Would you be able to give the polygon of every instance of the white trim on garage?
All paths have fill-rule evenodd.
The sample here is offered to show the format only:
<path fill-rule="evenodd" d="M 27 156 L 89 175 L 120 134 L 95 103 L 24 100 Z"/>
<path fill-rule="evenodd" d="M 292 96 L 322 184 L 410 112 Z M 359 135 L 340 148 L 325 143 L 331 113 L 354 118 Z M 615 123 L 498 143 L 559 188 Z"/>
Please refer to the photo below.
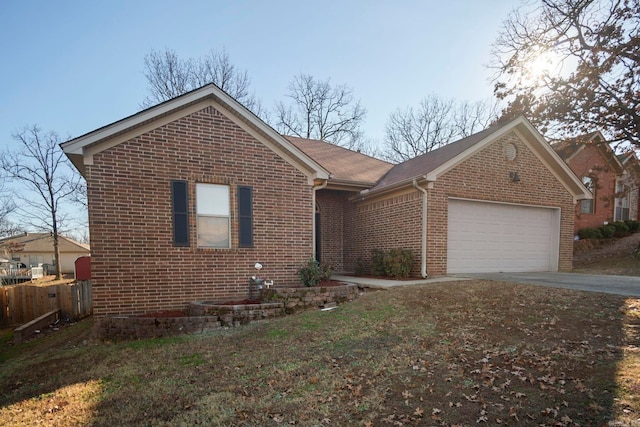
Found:
<path fill-rule="evenodd" d="M 560 231 L 560 208 L 454 198 L 450 198 L 448 210 L 447 259 L 447 273 L 521 272 L 544 271 L 558 271 Z"/>

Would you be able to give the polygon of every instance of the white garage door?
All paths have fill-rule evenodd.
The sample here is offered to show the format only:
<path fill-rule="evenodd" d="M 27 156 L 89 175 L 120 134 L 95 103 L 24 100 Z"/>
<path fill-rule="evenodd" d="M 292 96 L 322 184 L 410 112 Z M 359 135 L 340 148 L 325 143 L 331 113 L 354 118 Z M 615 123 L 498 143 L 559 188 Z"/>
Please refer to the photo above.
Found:
<path fill-rule="evenodd" d="M 557 271 L 559 246 L 559 209 L 449 199 L 447 267 L 448 273 L 514 272 Z"/>

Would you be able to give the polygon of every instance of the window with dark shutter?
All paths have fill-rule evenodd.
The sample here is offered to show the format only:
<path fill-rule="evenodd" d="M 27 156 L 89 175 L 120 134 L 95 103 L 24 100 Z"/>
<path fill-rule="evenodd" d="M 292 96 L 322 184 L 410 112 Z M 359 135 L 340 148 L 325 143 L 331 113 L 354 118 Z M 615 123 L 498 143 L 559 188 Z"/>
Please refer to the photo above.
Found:
<path fill-rule="evenodd" d="M 252 247 L 253 245 L 252 207 L 252 187 L 242 186 L 238 186 L 238 210 L 239 232 L 239 247 Z"/>
<path fill-rule="evenodd" d="M 189 246 L 188 213 L 188 186 L 186 181 L 175 180 L 171 182 L 172 188 L 172 206 L 173 228 L 173 242 L 174 246 Z"/>

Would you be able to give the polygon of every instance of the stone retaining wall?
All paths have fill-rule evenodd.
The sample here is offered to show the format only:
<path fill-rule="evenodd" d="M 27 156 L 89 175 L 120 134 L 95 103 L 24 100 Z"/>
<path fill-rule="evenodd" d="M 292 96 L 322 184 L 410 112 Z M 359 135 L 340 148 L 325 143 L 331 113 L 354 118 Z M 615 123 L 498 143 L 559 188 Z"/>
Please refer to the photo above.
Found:
<path fill-rule="evenodd" d="M 212 303 L 195 302 L 190 304 L 188 310 L 189 316 L 217 316 L 222 326 L 237 326 L 249 323 L 253 321 L 266 320 L 266 319 L 280 317 L 285 315 L 284 304 L 282 303 L 241 304 L 233 305 L 223 305 Z"/>
<path fill-rule="evenodd" d="M 356 285 L 350 284 L 342 286 L 316 287 L 276 288 L 266 289 L 262 291 L 261 297 L 263 301 L 280 302 L 284 304 L 285 314 L 291 314 L 300 311 L 312 308 L 323 308 L 335 306 L 356 299 L 359 294 L 359 289 Z"/>
<path fill-rule="evenodd" d="M 195 316 L 156 318 L 128 316 L 108 316 L 100 319 L 96 326 L 95 332 L 97 338 L 102 340 L 109 339 L 123 340 L 167 337 L 192 333 L 200 333 L 215 330 L 220 328 L 220 322 L 217 316 Z"/>
<path fill-rule="evenodd" d="M 98 320 L 95 331 L 96 337 L 101 340 L 112 339 L 121 340 L 156 338 L 185 334 L 206 332 L 229 326 L 237 326 L 256 321 L 279 317 L 307 309 L 333 307 L 357 298 L 359 294 L 358 286 L 350 284 L 342 286 L 294 288 L 274 288 L 263 290 L 261 296 L 262 304 L 236 304 L 232 305 L 213 302 L 193 302 L 188 305 L 187 316 L 175 317 L 106 316 Z"/>

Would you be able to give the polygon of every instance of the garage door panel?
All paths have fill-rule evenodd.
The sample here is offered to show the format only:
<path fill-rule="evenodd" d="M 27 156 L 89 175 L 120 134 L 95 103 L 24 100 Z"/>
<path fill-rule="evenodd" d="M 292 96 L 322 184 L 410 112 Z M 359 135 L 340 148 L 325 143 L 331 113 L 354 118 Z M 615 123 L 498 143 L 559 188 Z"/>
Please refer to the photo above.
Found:
<path fill-rule="evenodd" d="M 551 271 L 557 264 L 557 254 L 558 222 L 555 217 L 558 213 L 556 209 L 461 200 L 449 200 L 449 207 L 447 266 L 448 273 L 519 271 Z"/>

